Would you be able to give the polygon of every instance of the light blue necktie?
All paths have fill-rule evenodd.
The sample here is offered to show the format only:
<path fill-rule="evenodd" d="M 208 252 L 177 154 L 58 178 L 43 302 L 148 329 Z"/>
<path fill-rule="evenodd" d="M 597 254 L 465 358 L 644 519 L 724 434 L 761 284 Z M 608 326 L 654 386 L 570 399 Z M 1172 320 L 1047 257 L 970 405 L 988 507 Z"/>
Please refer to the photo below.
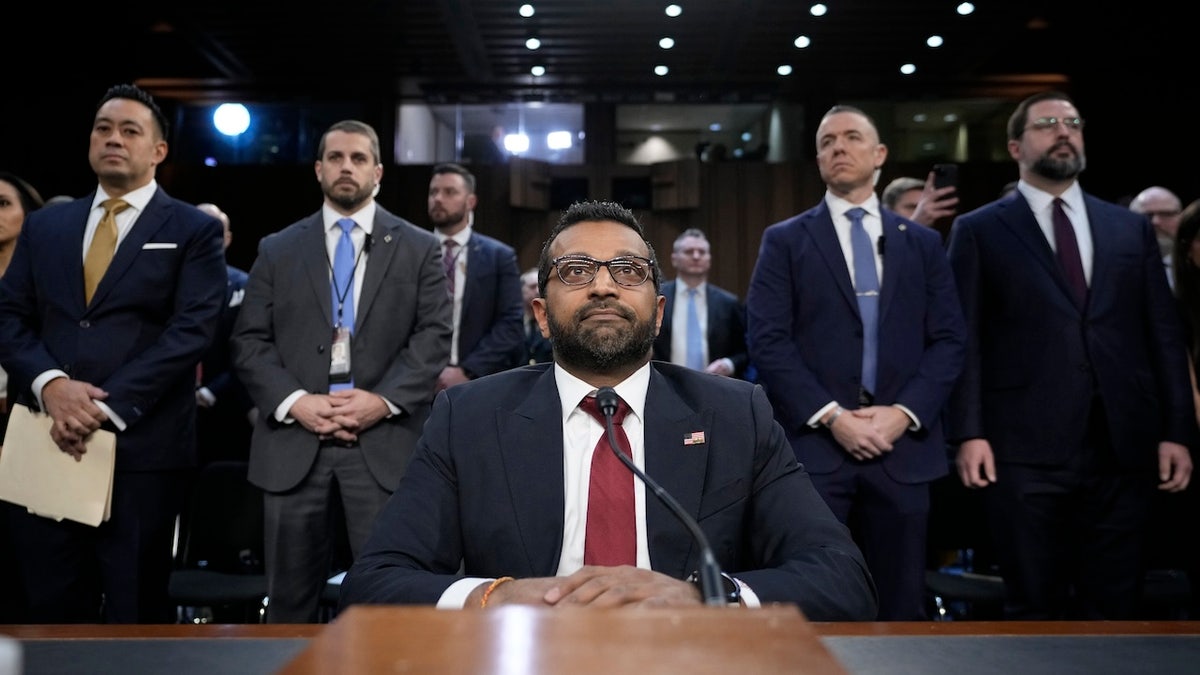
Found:
<path fill-rule="evenodd" d="M 863 225 L 864 208 L 857 207 L 847 210 L 846 215 L 852 223 L 850 231 L 854 269 L 854 283 L 863 329 L 862 386 L 866 391 L 873 394 L 876 384 L 878 336 L 878 321 L 879 283 L 876 266 L 874 247 Z"/>
<path fill-rule="evenodd" d="M 691 369 L 703 371 L 705 367 L 703 334 L 700 322 L 696 300 L 698 292 L 696 288 L 690 288 L 686 290 L 688 295 L 687 318 L 687 347 L 686 364 Z"/>
<path fill-rule="evenodd" d="M 348 218 L 338 219 L 337 224 L 343 230 L 335 250 L 331 283 L 332 313 L 335 327 L 345 326 L 353 333 L 355 322 L 354 272 L 356 267 L 355 248 L 350 234 L 356 225 L 354 220 Z M 330 390 L 353 388 L 353 382 L 331 384 Z"/>

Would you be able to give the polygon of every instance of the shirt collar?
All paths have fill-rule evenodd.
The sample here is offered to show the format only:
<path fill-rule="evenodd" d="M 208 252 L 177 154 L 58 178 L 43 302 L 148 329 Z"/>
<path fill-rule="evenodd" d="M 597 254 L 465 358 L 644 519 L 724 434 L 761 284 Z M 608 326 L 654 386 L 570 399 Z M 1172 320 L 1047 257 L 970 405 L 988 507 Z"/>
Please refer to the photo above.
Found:
<path fill-rule="evenodd" d="M 845 212 L 853 207 L 861 207 L 870 215 L 880 218 L 880 210 L 878 197 L 873 193 L 862 204 L 855 204 L 835 195 L 827 190 L 825 198 L 826 203 L 832 215 L 836 218 L 846 219 Z"/>
<path fill-rule="evenodd" d="M 470 224 L 451 236 L 446 235 L 439 230 L 435 228 L 434 233 L 438 239 L 440 244 L 444 244 L 447 239 L 452 239 L 461 247 L 465 247 L 473 231 L 473 227 Z"/>
<path fill-rule="evenodd" d="M 359 210 L 347 216 L 338 213 L 326 202 L 322 207 L 322 216 L 326 232 L 338 227 L 337 221 L 343 218 L 350 218 L 368 235 L 372 234 L 377 207 L 374 201 L 370 200 Z"/>
<path fill-rule="evenodd" d="M 155 179 L 151 179 L 149 183 L 125 194 L 120 197 L 139 213 L 143 212 L 154 195 L 157 189 L 157 183 Z M 102 187 L 97 187 L 96 196 L 92 206 L 93 209 L 101 207 L 101 204 L 110 197 Z"/>
<path fill-rule="evenodd" d="M 1056 196 L 1039 189 L 1021 180 L 1018 184 L 1017 189 L 1025 198 L 1034 213 L 1041 213 L 1050 209 L 1052 203 Z M 1080 213 L 1084 212 L 1083 193 L 1079 184 L 1076 180 L 1059 196 L 1067 206 L 1067 211 L 1073 213 Z"/>
<path fill-rule="evenodd" d="M 555 380 L 558 390 L 562 407 L 562 416 L 564 420 L 576 409 L 580 401 L 598 388 L 572 375 L 559 364 L 555 362 L 554 367 Z M 631 413 L 644 423 L 644 410 L 650 375 L 650 364 L 646 363 L 626 379 L 614 387 L 617 393 L 630 408 Z"/>

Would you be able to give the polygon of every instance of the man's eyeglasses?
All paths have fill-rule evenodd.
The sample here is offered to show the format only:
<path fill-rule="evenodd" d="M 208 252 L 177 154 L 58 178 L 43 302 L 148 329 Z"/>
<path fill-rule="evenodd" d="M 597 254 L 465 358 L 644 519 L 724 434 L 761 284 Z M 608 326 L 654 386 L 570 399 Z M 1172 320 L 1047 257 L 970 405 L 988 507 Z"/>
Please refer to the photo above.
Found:
<path fill-rule="evenodd" d="M 1040 132 L 1055 129 L 1060 123 L 1066 127 L 1068 131 L 1080 132 L 1083 128 L 1085 123 L 1083 119 L 1078 117 L 1065 118 L 1051 117 L 1040 117 L 1031 120 L 1026 130 L 1032 129 Z"/>
<path fill-rule="evenodd" d="M 583 255 L 570 255 L 560 257 L 552 261 L 551 265 L 555 267 L 560 281 L 569 286 L 580 286 L 590 284 L 595 278 L 601 267 L 607 267 L 612 278 L 617 284 L 627 287 L 634 287 L 642 285 L 651 277 L 654 261 L 638 256 L 624 256 L 602 261 Z"/>

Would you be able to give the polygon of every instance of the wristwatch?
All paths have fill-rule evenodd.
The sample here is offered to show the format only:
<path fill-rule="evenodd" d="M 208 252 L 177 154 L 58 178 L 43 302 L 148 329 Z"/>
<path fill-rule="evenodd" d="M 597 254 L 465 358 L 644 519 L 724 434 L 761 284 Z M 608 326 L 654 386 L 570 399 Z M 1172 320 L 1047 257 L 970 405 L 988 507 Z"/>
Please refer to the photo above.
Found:
<path fill-rule="evenodd" d="M 739 583 L 732 577 L 725 572 L 721 572 L 722 590 L 723 598 L 728 604 L 735 605 L 740 605 L 741 591 Z M 703 586 L 701 582 L 699 571 L 693 571 L 686 581 L 693 584 L 700 592 L 702 600 L 706 600 Z"/>

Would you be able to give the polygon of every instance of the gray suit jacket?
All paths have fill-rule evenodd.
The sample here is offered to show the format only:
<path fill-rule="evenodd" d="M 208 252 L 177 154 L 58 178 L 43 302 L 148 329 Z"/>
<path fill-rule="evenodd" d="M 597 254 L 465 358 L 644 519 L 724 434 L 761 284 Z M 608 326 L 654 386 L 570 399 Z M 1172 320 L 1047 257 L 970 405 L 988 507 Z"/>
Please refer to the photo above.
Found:
<path fill-rule="evenodd" d="M 272 413 L 296 389 L 320 394 L 329 391 L 330 346 L 333 322 L 330 304 L 329 266 L 320 211 L 261 240 L 232 340 L 235 367 L 260 412 L 251 445 L 249 480 L 270 492 L 293 489 L 306 476 L 318 453 L 320 439 L 297 423 L 278 423 Z M 352 350 L 352 368 L 355 387 L 381 395 L 404 411 L 358 434 L 372 476 L 386 489 L 394 490 L 410 458 L 430 408 L 435 380 L 449 359 L 452 306 L 446 293 L 439 243 L 433 234 L 377 207 L 358 307 Z"/>

